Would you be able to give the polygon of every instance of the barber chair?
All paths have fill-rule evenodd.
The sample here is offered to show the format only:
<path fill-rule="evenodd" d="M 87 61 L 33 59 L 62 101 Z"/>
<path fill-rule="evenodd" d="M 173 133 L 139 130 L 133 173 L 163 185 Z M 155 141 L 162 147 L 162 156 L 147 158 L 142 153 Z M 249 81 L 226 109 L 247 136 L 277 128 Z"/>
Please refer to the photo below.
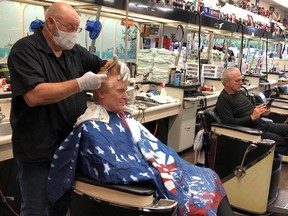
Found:
<path fill-rule="evenodd" d="M 206 160 L 208 160 L 208 166 L 218 174 L 225 188 L 230 203 L 233 208 L 235 215 L 269 215 L 276 212 L 283 214 L 288 214 L 288 190 L 278 188 L 280 179 L 281 165 L 281 156 L 274 153 L 275 149 L 275 142 L 271 140 L 261 140 L 261 131 L 245 127 L 225 124 L 221 123 L 219 118 L 214 110 L 206 110 L 199 113 L 205 124 L 204 124 L 208 133 L 208 152 Z"/>
<path fill-rule="evenodd" d="M 277 89 L 278 93 L 278 98 L 283 99 L 288 99 L 288 85 L 286 84 L 282 85 L 279 85 Z"/>
<path fill-rule="evenodd" d="M 249 95 L 252 103 L 255 105 L 264 104 L 268 103 L 268 101 L 273 100 L 273 102 L 271 108 L 271 112 L 269 116 L 267 117 L 275 122 L 280 123 L 287 123 L 288 121 L 288 101 L 287 99 L 273 98 L 266 98 L 264 94 L 261 92 L 256 92 Z"/>
<path fill-rule="evenodd" d="M 82 174 L 77 174 L 71 197 L 71 201 L 70 216 L 89 216 L 93 215 L 102 216 L 136 216 L 134 215 L 152 216 L 156 215 L 163 216 L 172 216 L 177 215 L 177 201 L 166 199 L 155 199 L 155 189 L 147 182 L 128 185 L 104 184 Z"/>
<path fill-rule="evenodd" d="M 287 99 L 275 98 L 266 98 L 264 94 L 261 92 L 251 93 L 250 96 L 251 100 L 254 105 L 258 105 L 264 103 L 264 104 L 268 103 L 269 100 L 273 100 L 273 102 L 271 108 L 271 113 L 267 117 L 268 121 L 269 119 L 277 123 L 282 123 L 287 124 L 288 122 L 288 101 Z M 288 156 L 283 156 L 282 158 L 282 162 L 288 163 Z"/>

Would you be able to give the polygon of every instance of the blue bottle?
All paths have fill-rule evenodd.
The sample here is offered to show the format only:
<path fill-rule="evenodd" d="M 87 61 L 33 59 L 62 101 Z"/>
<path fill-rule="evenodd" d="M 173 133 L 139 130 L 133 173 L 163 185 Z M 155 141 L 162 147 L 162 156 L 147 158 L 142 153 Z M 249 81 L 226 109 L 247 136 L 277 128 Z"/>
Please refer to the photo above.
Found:
<path fill-rule="evenodd" d="M 174 83 L 173 81 L 174 86 L 179 86 L 180 85 L 181 77 L 181 73 L 178 69 L 175 73 L 174 78 Z"/>

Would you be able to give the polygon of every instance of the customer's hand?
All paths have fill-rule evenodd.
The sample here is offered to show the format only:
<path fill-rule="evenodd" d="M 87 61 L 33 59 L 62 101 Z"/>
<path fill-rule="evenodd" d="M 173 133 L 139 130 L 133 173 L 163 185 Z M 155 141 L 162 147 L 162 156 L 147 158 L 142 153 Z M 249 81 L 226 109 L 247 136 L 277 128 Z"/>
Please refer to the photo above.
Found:
<path fill-rule="evenodd" d="M 251 113 L 251 118 L 253 121 L 257 119 L 264 113 L 268 110 L 267 109 L 264 104 L 261 104 L 257 106 L 254 108 L 252 115 Z"/>
<path fill-rule="evenodd" d="M 89 90 L 94 90 L 98 89 L 101 85 L 103 81 L 107 78 L 107 75 L 105 74 L 96 74 L 90 71 L 86 73 L 81 77 L 76 79 L 78 83 L 80 91 Z"/>
<path fill-rule="evenodd" d="M 262 112 L 262 116 L 266 116 L 266 117 L 270 115 L 271 111 L 271 107 L 266 107 L 266 110 L 263 114 Z"/>
<path fill-rule="evenodd" d="M 114 55 L 113 60 L 117 60 L 117 61 L 120 66 L 120 75 L 118 76 L 118 80 L 129 81 L 130 81 L 130 71 L 127 65 L 124 63 L 120 61 L 118 61 L 118 57 L 116 55 L 115 57 Z"/>

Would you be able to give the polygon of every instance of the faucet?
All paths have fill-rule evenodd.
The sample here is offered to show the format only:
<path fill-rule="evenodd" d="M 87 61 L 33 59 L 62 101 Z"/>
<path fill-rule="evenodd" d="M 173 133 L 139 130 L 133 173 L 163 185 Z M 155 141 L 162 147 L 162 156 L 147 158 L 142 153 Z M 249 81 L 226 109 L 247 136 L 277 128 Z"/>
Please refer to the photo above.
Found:
<path fill-rule="evenodd" d="M 6 116 L 2 113 L 1 108 L 0 106 L 0 124 L 2 121 L 5 117 Z"/>

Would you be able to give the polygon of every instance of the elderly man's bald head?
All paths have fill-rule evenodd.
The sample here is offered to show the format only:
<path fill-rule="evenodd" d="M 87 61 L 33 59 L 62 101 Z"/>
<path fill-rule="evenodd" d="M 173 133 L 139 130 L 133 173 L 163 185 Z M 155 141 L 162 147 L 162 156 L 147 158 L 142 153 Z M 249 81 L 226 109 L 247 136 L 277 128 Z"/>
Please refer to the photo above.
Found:
<path fill-rule="evenodd" d="M 46 20 L 48 17 L 52 17 L 61 21 L 62 20 L 66 17 L 78 17 L 79 20 L 79 17 L 75 9 L 70 5 L 64 2 L 55 2 L 50 6 L 46 12 L 45 17 Z"/>

